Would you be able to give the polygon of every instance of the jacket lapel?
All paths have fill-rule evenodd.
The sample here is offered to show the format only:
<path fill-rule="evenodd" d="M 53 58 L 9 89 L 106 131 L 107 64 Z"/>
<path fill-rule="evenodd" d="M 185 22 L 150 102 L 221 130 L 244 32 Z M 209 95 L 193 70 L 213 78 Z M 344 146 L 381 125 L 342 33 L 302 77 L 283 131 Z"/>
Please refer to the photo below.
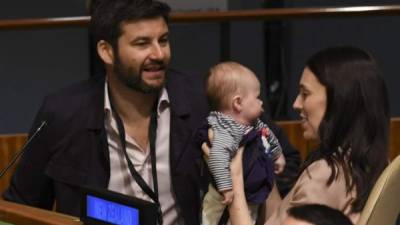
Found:
<path fill-rule="evenodd" d="M 89 140 L 91 143 L 93 153 L 92 157 L 96 158 L 100 158 L 100 160 L 94 160 L 94 162 L 98 162 L 100 164 L 93 165 L 92 169 L 96 168 L 97 171 L 91 171 L 90 173 L 92 178 L 90 183 L 94 185 L 99 185 L 103 187 L 107 187 L 109 179 L 110 173 L 109 153 L 108 146 L 107 137 L 104 125 L 104 118 L 105 114 L 104 109 L 104 94 L 105 76 L 103 76 L 93 80 L 90 87 L 88 88 L 88 92 L 86 100 L 87 106 L 86 110 L 87 120 L 86 128 L 90 138 Z"/>
<path fill-rule="evenodd" d="M 187 142 L 191 134 L 191 127 L 189 123 L 190 115 L 190 106 L 189 97 L 186 88 L 188 88 L 185 84 L 184 80 L 185 78 L 179 74 L 170 71 L 168 75 L 167 88 L 168 93 L 170 100 L 171 108 L 170 106 L 171 113 L 170 136 L 170 153 L 171 169 L 173 173 L 177 169 L 180 160 L 186 148 Z"/>
<path fill-rule="evenodd" d="M 90 130 L 101 130 L 104 126 L 104 94 L 105 76 L 95 79 L 93 78 L 92 82 L 88 85 L 90 85 L 87 90 L 88 90 L 85 101 L 86 101 L 87 109 L 86 107 L 87 122 L 86 127 Z"/>

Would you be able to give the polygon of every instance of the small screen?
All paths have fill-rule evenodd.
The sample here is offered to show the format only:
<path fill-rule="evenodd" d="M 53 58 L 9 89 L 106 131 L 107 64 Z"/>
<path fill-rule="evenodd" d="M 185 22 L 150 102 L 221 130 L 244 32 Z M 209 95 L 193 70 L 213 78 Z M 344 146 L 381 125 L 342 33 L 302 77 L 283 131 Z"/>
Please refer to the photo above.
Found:
<path fill-rule="evenodd" d="M 139 225 L 139 210 L 135 208 L 109 201 L 96 197 L 87 194 L 87 206 L 86 208 L 87 212 L 87 216 L 92 218 L 114 224 L 121 225 Z"/>

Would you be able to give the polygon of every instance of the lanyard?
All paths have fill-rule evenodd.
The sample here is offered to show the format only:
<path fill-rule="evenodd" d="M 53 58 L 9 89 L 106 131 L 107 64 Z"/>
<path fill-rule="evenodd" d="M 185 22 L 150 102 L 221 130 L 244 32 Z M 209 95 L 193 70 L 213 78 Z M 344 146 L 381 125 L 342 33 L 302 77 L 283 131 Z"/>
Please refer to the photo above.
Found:
<path fill-rule="evenodd" d="M 159 201 L 158 190 L 158 185 L 156 165 L 155 143 L 156 139 L 157 123 L 157 112 L 155 106 L 151 115 L 149 131 L 150 151 L 153 181 L 154 187 L 154 192 L 140 175 L 135 168 L 127 153 L 126 146 L 126 139 L 124 126 L 122 121 L 119 115 L 113 106 L 112 98 L 109 96 L 111 107 L 114 113 L 115 113 L 115 117 L 119 134 L 122 150 L 126 159 L 130 173 L 142 190 L 153 200 L 157 207 L 158 212 L 158 224 L 161 225 L 163 224 L 161 206 Z"/>

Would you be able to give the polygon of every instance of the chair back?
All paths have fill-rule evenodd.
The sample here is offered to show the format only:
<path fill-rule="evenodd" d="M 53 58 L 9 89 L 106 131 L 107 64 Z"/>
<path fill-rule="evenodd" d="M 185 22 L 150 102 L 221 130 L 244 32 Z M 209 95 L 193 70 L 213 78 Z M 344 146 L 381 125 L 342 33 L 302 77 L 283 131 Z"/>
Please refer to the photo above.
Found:
<path fill-rule="evenodd" d="M 398 216 L 400 211 L 400 156 L 397 156 L 387 167 L 383 172 L 377 181 L 372 190 L 365 206 L 361 214 L 359 221 L 356 225 L 395 225 Z"/>

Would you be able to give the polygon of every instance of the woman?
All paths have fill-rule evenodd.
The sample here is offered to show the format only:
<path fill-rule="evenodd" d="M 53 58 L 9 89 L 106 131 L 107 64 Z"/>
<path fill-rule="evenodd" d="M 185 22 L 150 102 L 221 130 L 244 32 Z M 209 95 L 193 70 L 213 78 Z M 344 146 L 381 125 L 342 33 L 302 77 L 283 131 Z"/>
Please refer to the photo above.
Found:
<path fill-rule="evenodd" d="M 346 214 L 356 224 L 372 188 L 388 161 L 388 132 L 390 116 L 387 90 L 377 65 L 375 61 L 371 55 L 360 49 L 352 47 L 335 47 L 323 50 L 312 56 L 307 63 L 300 81 L 300 90 L 293 106 L 300 114 L 304 139 L 318 141 L 320 147 L 311 154 L 304 164 L 304 168 L 295 185 L 279 206 L 267 220 L 266 225 L 280 225 L 287 215 L 287 210 L 291 207 L 304 204 L 314 203 L 323 204 L 339 210 Z M 233 224 L 248 224 L 244 210 L 231 211 L 231 219 Z M 242 188 L 237 176 L 232 178 L 238 186 L 234 186 L 234 191 L 240 193 Z M 243 202 L 235 196 L 232 208 L 238 209 Z"/>

